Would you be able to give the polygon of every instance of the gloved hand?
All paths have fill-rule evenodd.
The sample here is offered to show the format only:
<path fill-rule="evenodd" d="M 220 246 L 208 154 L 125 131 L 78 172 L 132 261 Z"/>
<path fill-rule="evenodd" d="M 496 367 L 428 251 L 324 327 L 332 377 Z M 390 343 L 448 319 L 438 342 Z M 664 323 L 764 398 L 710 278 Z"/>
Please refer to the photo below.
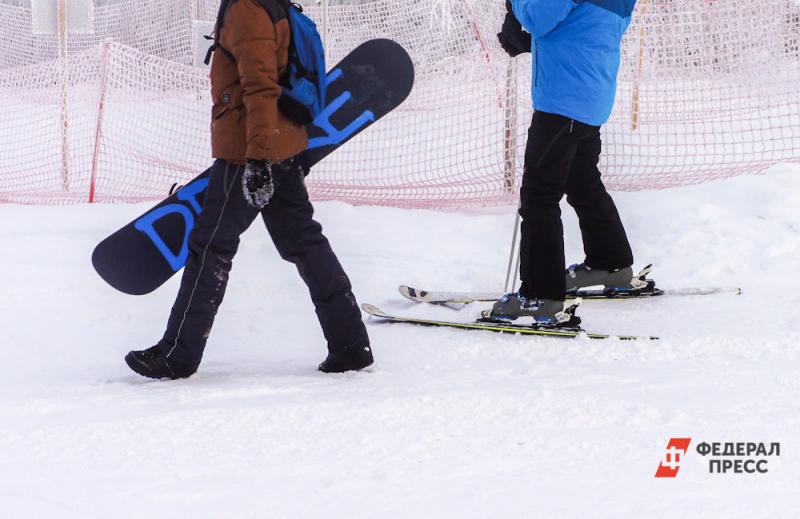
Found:
<path fill-rule="evenodd" d="M 498 39 L 502 47 L 509 56 L 515 57 L 523 53 L 531 52 L 532 39 L 531 34 L 523 30 L 522 26 L 513 13 L 511 1 L 506 0 L 506 5 L 507 13 L 502 26 L 501 32 L 497 34 Z"/>
<path fill-rule="evenodd" d="M 248 160 L 242 178 L 242 182 L 244 197 L 250 205 L 260 210 L 267 206 L 273 195 L 275 190 L 272 173 L 272 163 L 264 160 Z"/>

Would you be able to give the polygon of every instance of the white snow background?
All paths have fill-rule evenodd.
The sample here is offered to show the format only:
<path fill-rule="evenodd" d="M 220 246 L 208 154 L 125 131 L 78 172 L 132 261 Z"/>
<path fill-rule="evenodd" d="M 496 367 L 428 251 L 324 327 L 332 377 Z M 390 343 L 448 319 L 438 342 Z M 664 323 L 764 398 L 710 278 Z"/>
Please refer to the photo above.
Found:
<path fill-rule="evenodd" d="M 367 319 L 377 363 L 369 372 L 327 376 L 314 370 L 326 351 L 306 289 L 292 266 L 281 261 L 258 220 L 245 236 L 200 371 L 187 381 L 149 381 L 131 373 L 122 360 L 128 350 L 150 347 L 160 336 L 177 289 L 177 277 L 150 296 L 131 297 L 109 288 L 93 271 L 89 257 L 95 244 L 150 205 L 0 206 L 2 294 L 0 298 L 0 517 L 450 518 L 521 517 L 800 517 L 800 331 L 800 167 L 785 165 L 761 174 L 672 190 L 615 194 L 636 254 L 637 267 L 654 262 L 654 276 L 662 287 L 739 285 L 744 294 L 626 301 L 586 301 L 579 312 L 590 331 L 662 336 L 658 342 L 568 340 L 413 327 Z M 469 213 L 416 211 L 319 203 L 316 214 L 352 280 L 357 298 L 396 313 L 470 321 L 481 305 L 459 311 L 407 303 L 395 290 L 400 283 L 432 289 L 501 290 L 514 218 L 512 207 Z M 770 457 L 768 474 L 709 474 L 707 461 L 694 448 L 701 442 L 781 442 L 780 457 Z M 693 438 L 677 479 L 653 478 L 670 436 Z M 582 260 L 577 221 L 565 205 L 568 261 Z"/>

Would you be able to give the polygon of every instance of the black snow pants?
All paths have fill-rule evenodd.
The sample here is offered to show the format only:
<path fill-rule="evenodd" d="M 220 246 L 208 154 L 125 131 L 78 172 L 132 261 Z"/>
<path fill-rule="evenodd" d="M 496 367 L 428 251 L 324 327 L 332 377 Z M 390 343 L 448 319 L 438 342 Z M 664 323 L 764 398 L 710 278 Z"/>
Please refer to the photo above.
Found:
<path fill-rule="evenodd" d="M 615 204 L 605 189 L 598 166 L 601 150 L 600 127 L 592 126 L 558 115 L 535 111 L 529 131 L 521 191 L 520 214 L 522 218 L 520 274 L 522 282 L 520 292 L 524 297 L 557 300 L 564 300 L 566 290 L 564 240 L 559 202 L 566 192 L 568 202 L 577 212 L 583 240 L 586 264 L 592 268 L 610 270 L 631 266 L 633 262 L 632 252 Z"/>
<path fill-rule="evenodd" d="M 285 169 L 273 168 L 276 191 L 269 204 L 261 211 L 249 205 L 243 196 L 242 177 L 244 168 L 218 159 L 213 166 L 203 209 L 189 238 L 190 254 L 183 273 L 180 289 L 173 307 L 164 336 L 158 345 L 169 358 L 184 364 L 199 365 L 217 311 L 223 299 L 233 259 L 237 251 L 241 235 L 260 213 L 273 242 L 282 258 L 294 264 L 307 286 L 330 351 L 369 344 L 368 336 L 348 278 L 324 235 L 321 226 L 313 218 L 313 211 L 304 182 L 304 173 L 298 159 Z M 253 319 L 262 320 L 270 317 L 253 315 Z"/>

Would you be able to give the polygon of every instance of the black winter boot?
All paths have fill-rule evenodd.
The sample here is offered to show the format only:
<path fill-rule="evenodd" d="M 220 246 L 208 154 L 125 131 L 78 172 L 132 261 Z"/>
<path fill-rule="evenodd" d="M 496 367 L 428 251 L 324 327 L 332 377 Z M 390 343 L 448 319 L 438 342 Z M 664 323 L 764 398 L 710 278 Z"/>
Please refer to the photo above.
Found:
<path fill-rule="evenodd" d="M 157 345 L 145 350 L 139 351 L 131 351 L 126 355 L 125 360 L 128 366 L 135 372 L 145 377 L 156 379 L 173 379 L 188 378 L 196 372 L 198 365 L 192 366 L 176 362 L 167 358 L 162 351 L 160 347 Z"/>
<path fill-rule="evenodd" d="M 328 373 L 338 373 L 355 370 L 360 370 L 373 364 L 374 360 L 370 345 L 361 345 L 354 347 L 347 348 L 334 352 L 330 352 L 325 360 L 319 365 L 318 369 L 323 372 Z"/>

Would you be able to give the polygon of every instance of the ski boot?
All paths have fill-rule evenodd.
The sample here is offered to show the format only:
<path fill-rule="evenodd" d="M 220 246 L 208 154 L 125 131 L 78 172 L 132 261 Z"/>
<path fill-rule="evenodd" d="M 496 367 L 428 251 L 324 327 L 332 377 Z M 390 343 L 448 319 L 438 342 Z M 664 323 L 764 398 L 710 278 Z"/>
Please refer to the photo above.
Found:
<path fill-rule="evenodd" d="M 653 266 L 648 264 L 638 275 L 634 276 L 631 266 L 609 271 L 607 270 L 595 269 L 583 264 L 571 265 L 565 273 L 567 292 L 568 297 L 599 298 L 620 298 L 624 297 L 660 295 L 664 293 L 655 287 L 655 281 L 647 278 Z M 586 289 L 586 287 L 603 287 L 599 289 Z"/>
<path fill-rule="evenodd" d="M 174 379 L 188 378 L 196 372 L 198 365 L 186 365 L 167 358 L 158 344 L 153 347 L 139 351 L 131 351 L 125 356 L 125 360 L 128 366 L 135 372 L 145 377 L 155 379 Z"/>
<path fill-rule="evenodd" d="M 543 299 L 529 299 L 518 293 L 511 293 L 505 295 L 493 305 L 492 309 L 484 311 L 480 320 L 486 322 L 507 323 L 522 317 L 530 317 L 534 319 L 533 328 L 577 328 L 581 321 L 575 314 L 579 302 L 565 309 L 563 301 Z"/>
<path fill-rule="evenodd" d="M 355 371 L 363 369 L 373 364 L 374 360 L 370 345 L 359 345 L 361 346 L 352 347 L 330 352 L 325 360 L 318 366 L 318 370 L 327 373 L 340 373 L 348 371 Z"/>

